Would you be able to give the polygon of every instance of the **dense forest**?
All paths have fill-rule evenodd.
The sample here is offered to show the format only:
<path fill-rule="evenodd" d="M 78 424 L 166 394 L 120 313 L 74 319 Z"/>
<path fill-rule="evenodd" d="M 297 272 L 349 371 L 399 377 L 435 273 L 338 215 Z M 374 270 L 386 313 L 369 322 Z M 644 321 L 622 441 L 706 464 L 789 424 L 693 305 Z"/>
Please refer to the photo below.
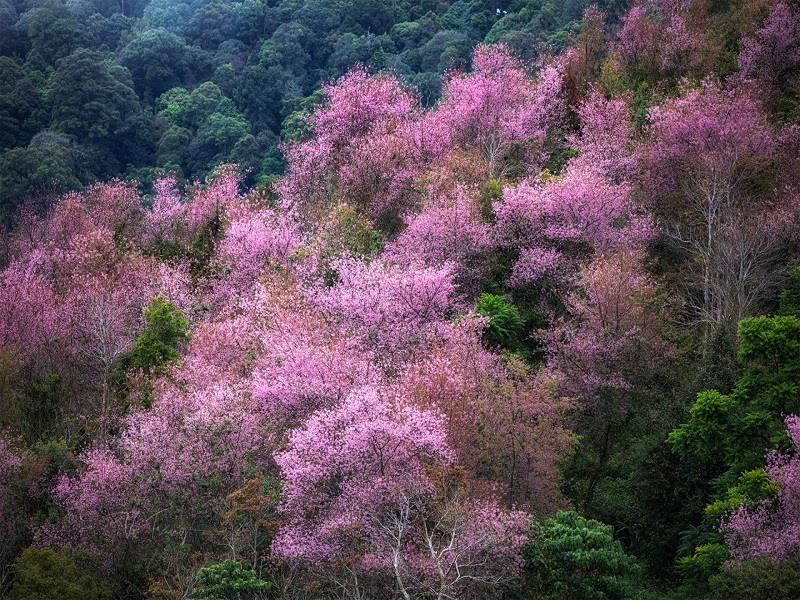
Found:
<path fill-rule="evenodd" d="M 800 4 L 790 0 L 651 0 L 644 2 L 288 0 L 0 0 L 0 582 L 0 596 L 16 600 L 332 599 L 677 600 L 798 600 L 800 584 Z"/>
<path fill-rule="evenodd" d="M 0 17 L 0 220 L 9 220 L 18 204 L 27 197 L 79 189 L 95 180 L 116 177 L 138 180 L 146 189 L 160 172 L 175 172 L 188 181 L 207 176 L 220 162 L 237 163 L 246 173 L 246 183 L 266 185 L 284 169 L 280 143 L 302 135 L 305 118 L 322 99 L 318 88 L 360 62 L 373 70 L 387 69 L 417 88 L 425 105 L 438 100 L 444 71 L 467 66 L 475 43 L 503 41 L 526 59 L 534 58 L 545 47 L 562 48 L 587 2 L 580 0 L 561 2 L 486 0 L 383 2 L 379 0 L 211 0 L 1 0 Z"/>

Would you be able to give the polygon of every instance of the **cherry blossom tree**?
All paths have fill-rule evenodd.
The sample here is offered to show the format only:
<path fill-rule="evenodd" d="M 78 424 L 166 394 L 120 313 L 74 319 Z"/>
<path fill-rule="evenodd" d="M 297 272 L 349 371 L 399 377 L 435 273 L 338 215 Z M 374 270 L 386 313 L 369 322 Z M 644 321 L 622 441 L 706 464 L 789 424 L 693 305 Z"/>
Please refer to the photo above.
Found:
<path fill-rule="evenodd" d="M 767 99 L 774 102 L 776 94 L 781 92 L 781 87 L 785 81 L 800 64 L 800 29 L 797 12 L 787 2 L 777 2 L 772 6 L 766 19 L 760 28 L 751 35 L 744 38 L 741 43 L 742 48 L 738 56 L 739 74 L 744 81 L 755 82 L 754 92 L 766 94 Z"/>
<path fill-rule="evenodd" d="M 575 400 L 575 428 L 585 437 L 596 463 L 585 486 L 584 503 L 589 506 L 598 480 L 614 448 L 619 442 L 624 423 L 639 406 L 640 394 L 647 389 L 650 380 L 671 354 L 671 348 L 664 342 L 662 313 L 664 309 L 656 285 L 642 269 L 640 255 L 632 250 L 611 255 L 600 256 L 581 272 L 576 290 L 567 296 L 567 306 L 572 318 L 563 320 L 547 333 L 548 369 L 558 384 L 558 393 Z"/>
<path fill-rule="evenodd" d="M 357 336 L 365 350 L 372 352 L 375 359 L 389 368 L 417 345 L 422 344 L 445 324 L 455 305 L 455 290 L 452 265 L 425 267 L 414 265 L 397 265 L 378 260 L 368 263 L 352 258 L 342 258 L 332 263 L 339 280 L 329 288 L 313 288 L 308 297 L 330 319 L 337 323 L 346 334 Z"/>
<path fill-rule="evenodd" d="M 800 418 L 792 416 L 786 419 L 787 432 L 793 445 L 793 453 L 785 455 L 773 451 L 768 457 L 766 469 L 767 473 L 778 489 L 776 498 L 765 501 L 754 507 L 742 506 L 720 527 L 735 562 L 760 557 L 766 557 L 776 564 L 793 559 L 800 551 Z"/>
<path fill-rule="evenodd" d="M 587 258 L 592 252 L 605 253 L 628 248 L 643 247 L 652 235 L 649 219 L 631 199 L 631 187 L 625 183 L 613 184 L 594 169 L 575 166 L 559 178 L 529 181 L 504 191 L 503 199 L 494 206 L 497 216 L 496 233 L 505 247 L 518 250 L 520 256 L 513 267 L 509 282 L 517 286 L 528 285 L 545 278 L 557 278 L 578 260 Z"/>
<path fill-rule="evenodd" d="M 787 241 L 795 217 L 791 197 L 773 193 L 764 181 L 775 163 L 777 138 L 758 102 L 746 93 L 727 90 L 708 80 L 701 87 L 689 90 L 682 96 L 651 109 L 650 142 L 641 149 L 647 169 L 647 185 L 653 197 L 655 211 L 672 243 L 689 257 L 687 279 L 691 286 L 687 302 L 696 321 L 712 327 L 735 323 L 752 312 L 775 285 L 780 271 L 774 266 L 782 244 Z"/>
<path fill-rule="evenodd" d="M 457 265 L 457 278 L 464 288 L 481 279 L 481 262 L 487 252 L 491 251 L 493 245 L 490 226 L 481 220 L 475 196 L 459 185 L 451 194 L 429 199 L 420 211 L 407 216 L 406 227 L 387 247 L 385 255 L 388 259 L 400 265 L 418 262 L 428 266 Z"/>
<path fill-rule="evenodd" d="M 562 70 L 558 63 L 543 65 L 539 72 L 538 81 L 534 81 L 519 62 L 512 57 L 509 50 L 503 45 L 485 45 L 477 47 L 473 56 L 473 73 L 452 75 L 443 88 L 443 100 L 430 116 L 431 128 L 440 132 L 448 147 L 476 148 L 484 158 L 489 177 L 501 177 L 511 166 L 508 161 L 509 154 L 517 145 L 521 150 L 524 166 L 529 167 L 541 160 L 543 147 L 550 129 L 561 118 Z"/>
<path fill-rule="evenodd" d="M 369 387 L 353 391 L 337 408 L 321 410 L 290 436 L 288 449 L 276 457 L 285 482 L 282 509 L 288 521 L 273 543 L 273 551 L 289 559 L 313 564 L 338 560 L 349 566 L 353 596 L 370 574 L 394 579 L 397 591 L 405 598 L 424 590 L 434 590 L 437 598 L 460 597 L 463 586 L 501 582 L 503 571 L 514 568 L 507 560 L 518 560 L 527 527 L 524 517 L 489 506 L 464 504 L 449 494 L 438 499 L 436 473 L 442 478 L 453 462 L 453 454 L 447 443 L 441 415 L 429 409 L 420 409 L 401 398 L 388 395 L 385 390 Z"/>

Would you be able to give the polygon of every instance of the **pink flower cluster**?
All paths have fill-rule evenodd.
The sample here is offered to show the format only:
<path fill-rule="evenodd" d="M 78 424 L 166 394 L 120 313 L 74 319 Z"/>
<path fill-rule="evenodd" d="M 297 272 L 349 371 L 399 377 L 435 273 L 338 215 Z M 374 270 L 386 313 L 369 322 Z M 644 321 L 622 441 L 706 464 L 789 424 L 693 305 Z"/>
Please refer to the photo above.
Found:
<path fill-rule="evenodd" d="M 794 454 L 784 455 L 772 452 L 768 457 L 766 471 L 770 478 L 778 487 L 777 499 L 766 501 L 755 507 L 742 506 L 720 528 L 736 562 L 759 557 L 766 557 L 776 564 L 795 558 L 800 552 L 800 417 L 792 416 L 786 419 L 787 432 L 794 447 Z"/>

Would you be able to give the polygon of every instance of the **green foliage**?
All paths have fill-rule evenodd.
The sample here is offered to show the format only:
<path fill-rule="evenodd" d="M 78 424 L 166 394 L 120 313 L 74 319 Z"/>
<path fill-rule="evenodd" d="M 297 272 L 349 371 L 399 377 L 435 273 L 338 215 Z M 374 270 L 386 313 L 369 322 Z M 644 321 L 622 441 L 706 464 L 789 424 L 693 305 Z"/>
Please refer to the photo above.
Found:
<path fill-rule="evenodd" d="M 744 504 L 752 507 L 760 502 L 773 496 L 777 493 L 777 487 L 764 470 L 760 468 L 744 472 L 739 478 L 736 484 L 726 490 L 725 497 L 712 503 L 705 508 L 705 515 L 710 521 L 720 522 L 722 518 L 734 511 Z"/>
<path fill-rule="evenodd" d="M 641 570 L 635 559 L 625 553 L 619 542 L 614 539 L 612 528 L 597 521 L 584 518 L 576 513 L 561 511 L 554 517 L 541 522 L 533 522 L 534 529 L 525 553 L 525 570 L 527 597 L 556 600 L 623 599 L 631 598 L 636 592 L 633 579 Z"/>
<path fill-rule="evenodd" d="M 55 143 L 46 143 L 11 149 L 0 155 L 0 189 L 4 190 L 0 198 L 0 221 L 8 222 L 21 203 L 28 197 L 49 193 L 58 194 L 81 188 L 80 171 L 76 154 L 73 147 Z"/>
<path fill-rule="evenodd" d="M 489 223 L 495 222 L 495 217 L 493 204 L 502 199 L 502 195 L 503 185 L 501 181 L 495 178 L 491 178 L 481 189 L 479 200 L 480 213 L 483 220 Z"/>
<path fill-rule="evenodd" d="M 687 421 L 671 432 L 667 439 L 673 450 L 699 468 L 707 469 L 715 492 L 703 513 L 702 524 L 686 539 L 694 542 L 694 550 L 684 549 L 685 555 L 679 559 L 679 568 L 697 590 L 713 589 L 710 580 L 721 567 L 725 556 L 716 531 L 722 519 L 743 504 L 753 505 L 774 495 L 777 489 L 761 468 L 767 450 L 784 448 L 788 445 L 784 424 L 784 416 L 800 412 L 800 318 L 793 315 L 798 274 L 793 273 L 791 283 L 782 296 L 782 314 L 774 317 L 761 316 L 745 319 L 739 324 L 738 335 L 739 347 L 737 357 L 746 368 L 729 395 L 710 389 L 699 393 Z"/>
<path fill-rule="evenodd" d="M 197 572 L 198 589 L 194 592 L 192 597 L 198 600 L 244 600 L 258 597 L 271 589 L 272 583 L 259 578 L 253 570 L 245 567 L 237 561 L 231 560 L 205 566 Z"/>
<path fill-rule="evenodd" d="M 16 561 L 15 579 L 9 595 L 10 600 L 103 600 L 111 597 L 110 591 L 90 574 L 79 568 L 71 559 L 48 548 L 27 548 Z"/>
<path fill-rule="evenodd" d="M 800 266 L 792 269 L 789 276 L 789 280 L 780 297 L 780 305 L 779 314 L 800 317 Z"/>
<path fill-rule="evenodd" d="M 189 124 L 186 114 L 188 110 L 189 99 L 190 95 L 189 91 L 182 87 L 175 87 L 161 94 L 156 101 L 155 106 L 158 116 L 162 117 L 168 121 L 171 125 L 184 127 Z"/>
<path fill-rule="evenodd" d="M 61 423 L 62 401 L 62 377 L 55 372 L 28 380 L 19 392 L 12 394 L 12 407 L 10 407 L 9 414 L 16 428 L 21 431 L 26 441 L 30 444 L 53 435 Z"/>
<path fill-rule="evenodd" d="M 106 63 L 101 54 L 87 49 L 81 49 L 59 62 L 57 69 L 48 82 L 46 100 L 52 115 L 52 126 L 56 130 L 91 143 L 102 143 L 114 140 L 114 133 L 121 128 L 128 114 L 139 110 L 139 104 L 127 70 Z"/>
<path fill-rule="evenodd" d="M 744 471 L 759 466 L 767 449 L 778 445 L 785 439 L 783 419 L 785 415 L 797 413 L 800 408 L 800 319 L 791 316 L 745 318 L 740 324 L 738 334 L 740 346 L 738 356 L 747 368 L 731 393 L 726 395 L 713 390 L 700 393 L 690 412 L 690 420 L 669 434 L 668 439 L 676 452 L 706 463 L 721 462 L 726 466 L 728 480 L 734 479 Z"/>
<path fill-rule="evenodd" d="M 145 325 L 143 329 L 137 336 L 132 347 L 123 359 L 123 363 L 127 368 L 149 374 L 169 363 L 174 362 L 180 357 L 179 350 L 181 344 L 187 341 L 188 337 L 187 332 L 188 324 L 183 314 L 173 304 L 161 297 L 154 297 L 145 312 Z"/>
<path fill-rule="evenodd" d="M 711 577 L 709 583 L 710 593 L 708 597 L 715 600 L 795 600 L 800 597 L 800 562 L 785 562 L 779 565 L 775 565 L 766 558 L 746 561 L 740 564 L 724 566 L 719 573 Z"/>
<path fill-rule="evenodd" d="M 719 543 L 708 543 L 697 546 L 691 555 L 678 558 L 678 569 L 687 581 L 697 589 L 704 590 L 709 577 L 717 573 L 722 565 L 728 558 L 728 551 L 726 545 Z"/>
<path fill-rule="evenodd" d="M 490 343 L 512 349 L 520 345 L 520 337 L 524 329 L 525 322 L 518 309 L 510 301 L 508 297 L 485 293 L 480 296 L 476 306 L 477 313 L 489 320 L 485 332 L 486 338 Z"/>

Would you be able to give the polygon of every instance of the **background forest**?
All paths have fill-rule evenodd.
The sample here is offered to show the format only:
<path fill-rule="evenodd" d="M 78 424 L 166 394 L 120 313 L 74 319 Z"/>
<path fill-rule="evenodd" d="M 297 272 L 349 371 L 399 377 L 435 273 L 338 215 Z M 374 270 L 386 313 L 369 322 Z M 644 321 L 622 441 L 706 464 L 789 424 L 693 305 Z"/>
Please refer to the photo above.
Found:
<path fill-rule="evenodd" d="M 800 6 L 790 1 L 651 0 L 645 3 L 288 1 L 15 2 L 0 0 L 0 213 L 0 598 L 33 599 L 621 599 L 798 599 L 800 587 Z"/>
<path fill-rule="evenodd" d="M 388 69 L 418 89 L 423 103 L 430 106 L 439 96 L 445 69 L 467 67 L 475 43 L 504 41 L 523 59 L 536 57 L 544 43 L 560 49 L 588 3 L 581 0 L 562 2 L 457 1 L 383 2 L 378 0 L 252 1 L 115 0 L 31 1 L 1 0 L 0 17 L 0 219 L 7 221 L 24 197 L 75 190 L 99 178 L 118 177 L 135 178 L 147 186 L 156 174 L 168 170 L 190 179 L 202 178 L 221 162 L 235 162 L 247 171 L 247 184 L 266 183 L 284 167 L 279 145 L 302 134 L 305 115 L 321 100 L 318 87 L 360 62 L 374 69 Z"/>

